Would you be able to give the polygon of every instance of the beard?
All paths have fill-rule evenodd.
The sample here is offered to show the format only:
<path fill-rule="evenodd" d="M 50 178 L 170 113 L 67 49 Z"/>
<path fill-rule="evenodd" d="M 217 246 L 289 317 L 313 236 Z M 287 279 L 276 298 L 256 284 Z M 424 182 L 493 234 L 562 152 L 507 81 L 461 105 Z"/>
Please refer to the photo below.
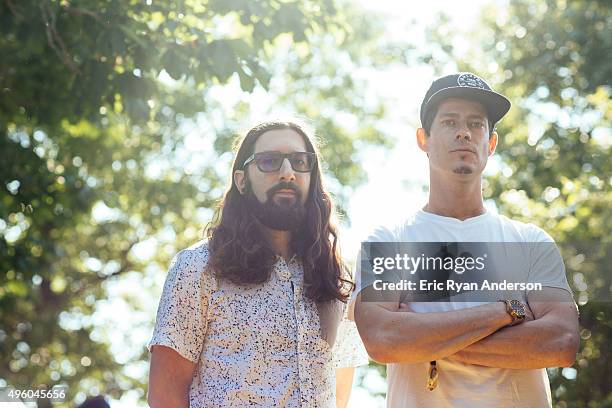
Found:
<path fill-rule="evenodd" d="M 248 209 L 254 217 L 264 225 L 274 230 L 287 231 L 297 231 L 301 226 L 305 217 L 305 209 L 302 203 L 302 197 L 301 193 L 295 185 L 291 183 L 281 182 L 267 191 L 267 200 L 263 203 L 260 202 L 253 192 L 249 183 L 247 182 L 245 194 L 246 205 Z M 295 194 L 295 198 L 281 198 L 276 202 L 273 195 L 280 189 L 291 189 Z"/>

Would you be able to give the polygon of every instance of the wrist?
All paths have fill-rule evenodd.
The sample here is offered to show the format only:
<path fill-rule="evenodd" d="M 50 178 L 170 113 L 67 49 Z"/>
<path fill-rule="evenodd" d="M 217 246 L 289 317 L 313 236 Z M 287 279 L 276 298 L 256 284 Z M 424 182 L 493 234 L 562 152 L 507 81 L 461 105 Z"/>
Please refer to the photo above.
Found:
<path fill-rule="evenodd" d="M 515 299 L 500 299 L 499 301 L 504 307 L 506 313 L 510 320 L 509 326 L 513 326 L 521 323 L 525 320 L 526 314 L 526 305 L 520 301 Z"/>
<path fill-rule="evenodd" d="M 507 309 L 505 304 L 503 301 L 499 301 L 495 303 L 497 307 L 500 312 L 500 314 L 502 317 L 502 322 L 503 326 L 501 327 L 505 327 L 509 326 L 513 323 L 513 319 L 511 315 L 507 312 Z"/>

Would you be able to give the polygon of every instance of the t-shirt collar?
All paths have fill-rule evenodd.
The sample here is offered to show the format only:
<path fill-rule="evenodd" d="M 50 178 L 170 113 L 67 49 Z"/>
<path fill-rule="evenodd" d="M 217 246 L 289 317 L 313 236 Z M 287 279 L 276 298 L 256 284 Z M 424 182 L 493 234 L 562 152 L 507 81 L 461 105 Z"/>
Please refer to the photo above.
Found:
<path fill-rule="evenodd" d="M 479 223 L 485 220 L 491 216 L 490 211 L 487 210 L 482 214 L 462 220 L 453 217 L 449 217 L 436 214 L 420 209 L 416 214 L 416 218 L 431 222 L 442 223 L 446 225 L 453 225 L 460 226 L 471 225 Z"/>

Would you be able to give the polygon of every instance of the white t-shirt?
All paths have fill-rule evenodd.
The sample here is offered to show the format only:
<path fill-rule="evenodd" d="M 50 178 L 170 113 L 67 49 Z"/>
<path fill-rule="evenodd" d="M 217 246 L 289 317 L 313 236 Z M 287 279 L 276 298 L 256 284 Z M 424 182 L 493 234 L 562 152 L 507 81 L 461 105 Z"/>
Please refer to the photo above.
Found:
<path fill-rule="evenodd" d="M 479 366 L 442 359 L 437 361 L 439 375 L 438 386 L 431 392 L 426 387 L 428 363 L 406 364 L 387 364 L 387 378 L 388 382 L 387 403 L 388 407 L 524 407 L 548 407 L 552 406 L 549 382 L 545 369 L 509 369 Z M 393 230 L 379 228 L 368 238 L 367 242 L 514 242 L 531 243 L 554 242 L 546 232 L 534 225 L 511 220 L 507 217 L 487 212 L 479 216 L 463 220 L 437 215 L 420 210 Z M 535 261 L 543 263 L 544 267 L 539 267 L 537 280 L 547 287 L 563 288 L 571 293 L 566 277 L 562 261 L 548 262 L 544 259 Z M 413 311 L 422 313 L 448 311 L 474 306 L 481 303 L 455 302 L 420 302 L 409 305 Z M 355 301 L 356 294 L 370 283 L 361 283 L 360 263 L 358 260 L 356 270 L 357 288 L 351 301 Z"/>

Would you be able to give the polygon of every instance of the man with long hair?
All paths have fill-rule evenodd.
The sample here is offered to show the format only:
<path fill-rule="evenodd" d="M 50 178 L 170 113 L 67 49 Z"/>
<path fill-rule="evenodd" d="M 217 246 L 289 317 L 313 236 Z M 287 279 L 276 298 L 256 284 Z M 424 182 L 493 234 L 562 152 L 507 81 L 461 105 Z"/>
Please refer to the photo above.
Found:
<path fill-rule="evenodd" d="M 336 227 L 332 224 L 333 204 L 329 194 L 324 190 L 319 158 L 314 144 L 304 126 L 292 121 L 264 122 L 251 129 L 239 144 L 232 169 L 232 182 L 206 233 L 206 239 L 179 253 L 172 261 L 158 310 L 156 326 L 148 348 L 152 351 L 148 400 L 151 407 L 226 407 L 254 405 L 276 407 L 345 406 L 350 391 L 354 366 L 367 363 L 367 357 L 354 325 L 345 318 L 345 304 L 353 288 L 349 272 L 339 253 Z"/>

